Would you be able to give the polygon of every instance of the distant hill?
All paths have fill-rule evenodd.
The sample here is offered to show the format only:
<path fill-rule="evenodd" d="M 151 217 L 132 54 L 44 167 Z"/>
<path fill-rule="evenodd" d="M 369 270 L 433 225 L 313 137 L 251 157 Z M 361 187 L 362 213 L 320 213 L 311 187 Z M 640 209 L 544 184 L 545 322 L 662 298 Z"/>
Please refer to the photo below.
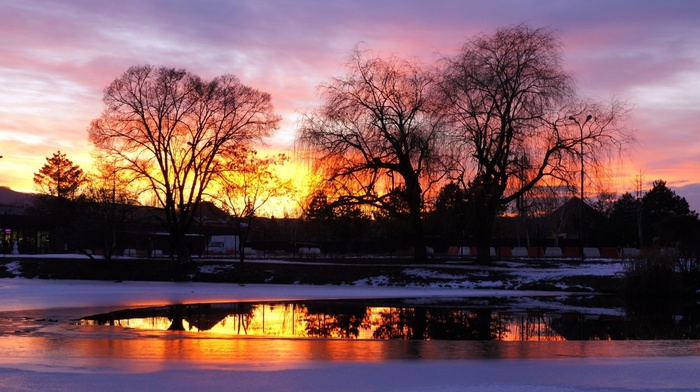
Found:
<path fill-rule="evenodd" d="M 31 203 L 33 198 L 34 198 L 34 194 L 18 192 L 12 190 L 7 187 L 0 186 L 0 206 L 25 206 Z"/>

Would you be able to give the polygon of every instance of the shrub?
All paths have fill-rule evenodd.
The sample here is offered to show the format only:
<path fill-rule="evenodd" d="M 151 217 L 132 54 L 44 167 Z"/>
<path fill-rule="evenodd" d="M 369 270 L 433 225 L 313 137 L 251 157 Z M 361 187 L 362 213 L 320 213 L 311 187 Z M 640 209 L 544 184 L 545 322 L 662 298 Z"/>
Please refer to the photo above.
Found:
<path fill-rule="evenodd" d="M 677 274 L 675 270 L 676 258 L 671 254 L 655 250 L 643 252 L 640 256 L 629 260 L 625 268 L 623 284 L 623 290 L 626 296 L 651 297 L 668 297 L 677 295 L 680 293 Z"/>

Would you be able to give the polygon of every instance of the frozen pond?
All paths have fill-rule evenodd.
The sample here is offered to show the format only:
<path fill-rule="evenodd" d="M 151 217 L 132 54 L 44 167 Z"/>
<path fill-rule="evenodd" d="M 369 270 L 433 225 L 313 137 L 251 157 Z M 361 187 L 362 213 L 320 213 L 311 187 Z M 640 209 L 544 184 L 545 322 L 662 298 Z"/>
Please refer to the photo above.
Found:
<path fill-rule="evenodd" d="M 577 300 L 545 293 L 406 288 L 239 285 L 182 283 L 46 281 L 0 279 L 0 390 L 141 390 L 166 389 L 175 391 L 210 389 L 313 391 L 389 390 L 440 391 L 529 389 L 546 391 L 597 390 L 693 390 L 700 382 L 700 345 L 697 340 L 629 340 L 617 333 L 633 330 L 624 309 L 590 307 L 590 299 Z M 663 316 L 663 326 L 647 328 L 665 334 L 687 334 L 697 330 L 681 311 L 672 310 Z M 671 323 L 683 332 L 669 332 Z"/>
<path fill-rule="evenodd" d="M 692 340 L 700 338 L 700 312 L 697 305 L 642 307 L 591 307 L 590 303 L 615 302 L 609 298 L 569 295 L 558 297 L 499 297 L 460 297 L 359 299 L 229 302 L 178 304 L 139 308 L 131 308 L 85 316 L 75 323 L 80 326 L 104 326 L 95 330 L 110 331 L 121 329 L 132 332 L 148 332 L 165 331 L 180 338 L 246 338 L 255 337 L 297 339 L 306 338 L 371 340 L 482 341 L 557 341 L 561 342 L 595 340 Z"/>

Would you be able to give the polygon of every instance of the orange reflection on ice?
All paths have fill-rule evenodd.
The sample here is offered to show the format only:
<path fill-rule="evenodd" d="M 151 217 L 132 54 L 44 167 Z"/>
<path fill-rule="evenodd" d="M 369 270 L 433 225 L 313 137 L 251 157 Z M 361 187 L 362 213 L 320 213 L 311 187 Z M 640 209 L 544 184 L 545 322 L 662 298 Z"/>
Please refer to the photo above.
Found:
<path fill-rule="evenodd" d="M 567 340 L 563 334 L 567 329 L 567 315 L 545 315 L 541 313 L 515 314 L 493 312 L 488 309 L 465 310 L 445 308 L 407 307 L 371 307 L 353 304 L 332 304 L 321 302 L 317 303 L 264 303 L 260 304 L 244 303 L 186 305 L 177 305 L 155 308 L 128 310 L 95 316 L 82 324 L 101 325 L 105 324 L 143 330 L 177 331 L 194 332 L 204 336 L 253 337 L 372 339 L 407 340 L 465 340 L 550 341 Z"/>
<path fill-rule="evenodd" d="M 132 373 L 153 372 L 175 367 L 182 363 L 201 368 L 264 369 L 298 368 L 305 366 L 306 361 L 326 360 L 335 361 L 375 361 L 412 359 L 435 360 L 555 358 L 566 357 L 604 357 L 700 355 L 700 341 L 561 341 L 525 342 L 481 341 L 455 341 L 365 340 L 237 338 L 233 339 L 211 338 L 186 338 L 182 332 L 175 332 L 176 336 L 157 335 L 129 337 L 118 334 L 112 336 L 94 335 L 85 330 L 83 337 L 9 336 L 0 337 L 0 366 L 40 371 L 81 372 L 91 369 L 112 369 Z"/>
<path fill-rule="evenodd" d="M 492 320 L 497 336 L 497 340 L 508 341 L 565 341 L 565 338 L 552 328 L 552 319 L 541 313 L 515 314 L 509 314 L 494 314 Z"/>

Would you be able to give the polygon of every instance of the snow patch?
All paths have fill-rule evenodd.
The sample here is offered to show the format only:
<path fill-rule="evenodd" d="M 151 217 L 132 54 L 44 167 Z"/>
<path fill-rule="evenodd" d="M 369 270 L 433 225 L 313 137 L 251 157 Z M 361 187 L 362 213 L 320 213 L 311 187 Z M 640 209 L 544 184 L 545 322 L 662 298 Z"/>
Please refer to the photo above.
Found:
<path fill-rule="evenodd" d="M 481 288 L 505 288 L 505 283 L 501 281 L 481 281 L 476 283 L 476 287 Z"/>
<path fill-rule="evenodd" d="M 17 261 L 12 261 L 12 262 L 5 264 L 5 269 L 6 267 L 7 272 L 15 277 L 21 276 L 22 271 L 21 266 L 21 264 Z"/>
<path fill-rule="evenodd" d="M 430 270 L 414 268 L 403 269 L 403 274 L 405 275 L 419 277 L 427 279 L 432 279 L 453 280 L 460 277 L 453 274 L 449 274 L 447 273 Z"/>
<path fill-rule="evenodd" d="M 356 286 L 389 286 L 389 277 L 385 275 L 380 276 L 372 277 L 355 281 L 352 284 Z"/>
<path fill-rule="evenodd" d="M 235 267 L 231 265 L 203 265 L 199 267 L 199 272 L 203 274 L 215 274 L 223 272 L 231 271 L 231 270 L 235 269 Z"/>

